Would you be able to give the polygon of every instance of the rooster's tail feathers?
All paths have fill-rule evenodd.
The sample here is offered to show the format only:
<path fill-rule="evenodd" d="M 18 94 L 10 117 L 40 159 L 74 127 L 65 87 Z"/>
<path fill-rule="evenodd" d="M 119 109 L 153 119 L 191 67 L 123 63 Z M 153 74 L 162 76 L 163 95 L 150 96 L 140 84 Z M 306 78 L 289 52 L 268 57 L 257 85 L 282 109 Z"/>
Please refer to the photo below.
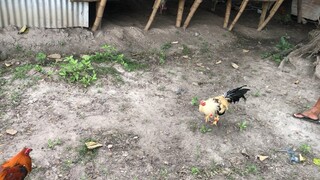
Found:
<path fill-rule="evenodd" d="M 244 88 L 242 88 L 247 86 L 248 85 L 243 85 L 243 86 L 227 91 L 224 95 L 227 100 L 231 103 L 235 103 L 239 101 L 241 97 L 242 98 L 245 100 L 246 100 L 246 99 L 244 95 L 251 89 Z"/>

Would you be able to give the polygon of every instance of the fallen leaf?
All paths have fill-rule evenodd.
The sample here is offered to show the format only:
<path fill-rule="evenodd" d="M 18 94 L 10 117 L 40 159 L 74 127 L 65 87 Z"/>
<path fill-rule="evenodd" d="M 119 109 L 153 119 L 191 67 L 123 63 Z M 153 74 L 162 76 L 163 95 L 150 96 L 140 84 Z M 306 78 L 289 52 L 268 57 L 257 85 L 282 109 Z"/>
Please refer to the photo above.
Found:
<path fill-rule="evenodd" d="M 59 54 L 51 54 L 47 56 L 48 58 L 55 59 L 61 59 L 61 55 Z"/>
<path fill-rule="evenodd" d="M 195 82 L 192 82 L 193 85 L 198 86 L 199 86 L 199 83 Z"/>
<path fill-rule="evenodd" d="M 5 63 L 6 68 L 7 67 L 9 67 L 13 64 L 11 63 Z"/>
<path fill-rule="evenodd" d="M 297 80 L 293 83 L 295 84 L 299 84 L 300 82 L 301 81 Z"/>
<path fill-rule="evenodd" d="M 242 149 L 241 154 L 247 158 L 251 157 L 248 155 L 250 154 L 248 154 L 246 149 L 244 149 L 246 148 Z"/>
<path fill-rule="evenodd" d="M 27 32 L 28 31 L 28 27 L 25 25 L 19 30 L 18 34 L 22 34 Z"/>
<path fill-rule="evenodd" d="M 190 57 L 187 55 L 182 56 L 183 58 L 188 59 Z"/>
<path fill-rule="evenodd" d="M 314 158 L 313 161 L 314 164 L 320 167 L 320 159 L 318 158 Z"/>
<path fill-rule="evenodd" d="M 243 49 L 244 54 L 245 53 L 249 52 L 249 50 L 245 49 Z"/>
<path fill-rule="evenodd" d="M 171 44 L 178 44 L 180 42 L 176 41 L 172 41 L 174 42 L 171 42 Z"/>
<path fill-rule="evenodd" d="M 223 62 L 220 60 L 215 63 L 216 64 L 221 64 Z"/>
<path fill-rule="evenodd" d="M 17 130 L 12 129 L 8 129 L 7 128 L 6 133 L 13 136 L 14 135 L 17 133 Z"/>
<path fill-rule="evenodd" d="M 299 161 L 302 162 L 306 160 L 305 156 L 304 158 L 300 153 L 299 156 Z"/>
<path fill-rule="evenodd" d="M 85 145 L 86 145 L 88 149 L 94 149 L 104 146 L 101 144 L 96 142 L 90 141 L 91 142 L 86 142 Z"/>
<path fill-rule="evenodd" d="M 231 63 L 232 67 L 236 69 L 240 68 L 239 67 L 237 64 L 233 63 Z"/>
<path fill-rule="evenodd" d="M 268 158 L 270 157 L 268 156 L 258 155 L 257 157 L 261 162 L 267 159 Z"/>

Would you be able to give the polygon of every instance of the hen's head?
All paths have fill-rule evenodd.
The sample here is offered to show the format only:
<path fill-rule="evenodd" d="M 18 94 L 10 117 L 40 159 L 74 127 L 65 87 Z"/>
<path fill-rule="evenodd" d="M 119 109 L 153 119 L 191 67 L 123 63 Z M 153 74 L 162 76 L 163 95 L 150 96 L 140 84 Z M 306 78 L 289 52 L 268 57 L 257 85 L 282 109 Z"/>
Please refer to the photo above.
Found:
<path fill-rule="evenodd" d="M 200 103 L 201 106 L 205 106 L 206 104 L 207 103 L 203 100 L 201 100 Z"/>
<path fill-rule="evenodd" d="M 26 156 L 30 156 L 29 155 L 32 150 L 31 148 L 24 148 L 23 151 Z"/>

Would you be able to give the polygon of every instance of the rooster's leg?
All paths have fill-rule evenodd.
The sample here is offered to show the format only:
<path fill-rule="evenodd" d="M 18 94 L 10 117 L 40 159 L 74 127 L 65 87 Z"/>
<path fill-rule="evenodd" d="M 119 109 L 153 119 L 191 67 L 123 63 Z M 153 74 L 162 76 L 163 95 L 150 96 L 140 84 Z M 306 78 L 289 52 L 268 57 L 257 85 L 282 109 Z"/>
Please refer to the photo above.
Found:
<path fill-rule="evenodd" d="M 218 115 L 214 118 L 213 125 L 217 125 L 217 124 L 219 120 L 219 116 Z"/>
<path fill-rule="evenodd" d="M 205 122 L 207 123 L 209 121 L 210 117 L 210 115 L 206 116 L 205 117 Z"/>

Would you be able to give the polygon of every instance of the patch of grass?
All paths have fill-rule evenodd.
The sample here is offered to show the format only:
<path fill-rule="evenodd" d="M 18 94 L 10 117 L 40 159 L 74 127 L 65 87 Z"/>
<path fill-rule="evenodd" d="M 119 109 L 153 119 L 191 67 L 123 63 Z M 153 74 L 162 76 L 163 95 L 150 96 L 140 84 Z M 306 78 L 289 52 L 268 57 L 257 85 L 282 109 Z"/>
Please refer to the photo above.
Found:
<path fill-rule="evenodd" d="M 205 54 L 209 52 L 209 43 L 207 42 L 203 42 L 201 45 L 200 49 L 200 53 Z"/>
<path fill-rule="evenodd" d="M 15 50 L 18 52 L 23 52 L 24 50 L 22 46 L 23 45 L 17 44 L 15 46 Z"/>
<path fill-rule="evenodd" d="M 34 65 L 30 64 L 25 64 L 27 65 L 24 65 L 16 67 L 14 71 L 12 80 L 21 79 L 26 79 L 28 77 L 27 73 L 32 69 L 34 68 Z"/>
<path fill-rule="evenodd" d="M 91 63 L 90 57 L 88 56 L 83 56 L 81 60 L 75 59 L 74 60 L 73 56 L 70 56 L 65 59 L 66 63 L 61 64 L 60 67 L 59 75 L 61 76 L 69 82 L 73 83 L 77 83 L 77 82 L 81 83 L 84 87 L 86 87 L 90 85 L 95 81 L 97 80 L 96 73 Z"/>
<path fill-rule="evenodd" d="M 90 138 L 86 138 L 80 141 L 82 143 L 76 148 L 78 149 L 76 149 L 78 153 L 78 157 L 77 161 L 88 161 L 94 159 L 97 155 L 97 149 L 91 149 L 93 150 L 88 149 L 86 145 L 85 146 L 85 142 L 93 141 L 96 142 L 94 139 Z"/>
<path fill-rule="evenodd" d="M 260 91 L 256 91 L 253 95 L 255 97 L 260 97 L 261 95 Z"/>
<path fill-rule="evenodd" d="M 198 130 L 198 126 L 196 122 L 190 122 L 189 125 L 189 127 L 192 132 L 196 132 Z"/>
<path fill-rule="evenodd" d="M 239 129 L 242 133 L 242 131 L 246 130 L 247 126 L 247 121 L 243 121 L 239 123 L 238 124 Z"/>
<path fill-rule="evenodd" d="M 165 51 L 171 48 L 172 46 L 173 45 L 169 42 L 167 43 L 166 43 L 161 46 L 161 50 L 164 51 Z"/>
<path fill-rule="evenodd" d="M 36 56 L 36 60 L 38 63 L 39 64 L 43 65 L 45 62 L 47 57 L 46 54 L 45 54 L 41 52 L 39 53 L 37 53 Z"/>
<path fill-rule="evenodd" d="M 19 92 L 14 91 L 14 92 L 11 93 L 10 97 L 11 103 L 13 107 L 18 106 L 21 102 L 21 98 L 22 94 Z"/>
<path fill-rule="evenodd" d="M 113 47 L 109 45 L 102 46 L 104 52 L 100 52 L 90 56 L 90 60 L 93 62 L 101 63 L 104 62 L 114 62 L 118 63 L 123 66 L 126 71 L 132 71 L 145 68 L 147 67 L 146 64 L 143 64 L 135 62 L 124 56 L 124 54 L 120 53 Z"/>
<path fill-rule="evenodd" d="M 198 106 L 199 105 L 199 101 L 197 96 L 196 96 L 192 98 L 191 103 L 193 106 Z"/>
<path fill-rule="evenodd" d="M 274 52 L 267 52 L 262 54 L 261 56 L 262 58 L 266 58 L 271 57 L 273 61 L 277 62 L 275 63 L 280 63 L 286 55 L 288 55 L 293 49 L 293 45 L 288 41 L 288 37 L 284 36 L 282 36 L 279 41 L 277 45 L 275 46 L 277 50 Z"/>
<path fill-rule="evenodd" d="M 48 148 L 53 149 L 54 149 L 54 147 L 62 144 L 63 143 L 59 138 L 57 139 L 52 139 L 54 140 L 49 139 L 47 143 Z"/>
<path fill-rule="evenodd" d="M 183 44 L 182 47 L 183 47 L 182 52 L 183 55 L 190 55 L 191 54 L 191 50 L 187 45 Z"/>
<path fill-rule="evenodd" d="M 113 77 L 114 81 L 115 82 L 120 83 L 124 83 L 124 81 L 121 76 L 121 74 L 118 70 L 113 67 L 106 66 L 106 67 L 99 66 L 95 66 L 95 69 L 98 76 L 99 78 L 102 75 L 111 75 Z"/>
<path fill-rule="evenodd" d="M 212 130 L 212 129 L 207 127 L 206 125 L 202 125 L 200 128 L 200 132 L 204 134 L 208 132 L 211 132 Z"/>
<path fill-rule="evenodd" d="M 304 155 L 309 154 L 311 153 L 312 147 L 308 144 L 301 144 L 299 148 L 299 149 Z"/>
<path fill-rule="evenodd" d="M 161 168 L 160 171 L 160 178 L 163 179 L 167 179 L 168 177 L 168 170 L 165 168 Z"/>
<path fill-rule="evenodd" d="M 198 167 L 192 167 L 191 170 L 191 174 L 194 175 L 199 175 L 201 171 L 200 170 Z"/>
<path fill-rule="evenodd" d="M 252 174 L 257 174 L 259 170 L 257 166 L 253 164 L 246 166 L 245 173 Z"/>
<path fill-rule="evenodd" d="M 33 68 L 38 72 L 43 73 L 44 71 L 41 65 L 37 65 Z"/>

